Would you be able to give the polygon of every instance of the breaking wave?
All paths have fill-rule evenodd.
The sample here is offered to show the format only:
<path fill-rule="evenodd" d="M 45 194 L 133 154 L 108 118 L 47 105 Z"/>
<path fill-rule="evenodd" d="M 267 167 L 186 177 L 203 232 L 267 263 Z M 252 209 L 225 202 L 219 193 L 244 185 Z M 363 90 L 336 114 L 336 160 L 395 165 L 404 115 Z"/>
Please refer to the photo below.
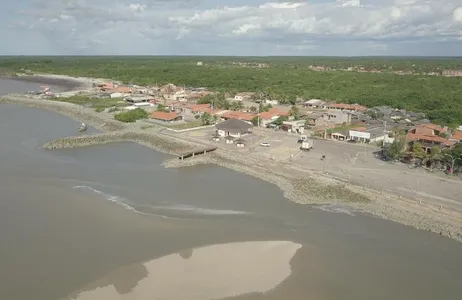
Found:
<path fill-rule="evenodd" d="M 125 198 L 120 196 L 109 194 L 94 188 L 90 186 L 84 185 L 77 185 L 72 188 L 91 192 L 102 197 L 107 200 L 111 202 L 121 206 L 126 209 L 133 212 L 141 214 L 165 218 L 169 218 L 174 219 L 173 217 L 167 216 L 163 214 L 154 213 L 159 211 L 164 212 L 175 212 L 188 213 L 194 215 L 240 215 L 249 214 L 248 212 L 231 210 L 208 209 L 185 204 L 163 205 L 159 206 L 146 204 L 137 204 L 129 201 Z"/>
<path fill-rule="evenodd" d="M 319 205 L 313 206 L 316 208 L 327 212 L 340 213 L 346 214 L 351 216 L 355 216 L 354 211 L 353 209 L 347 206 L 335 204 L 326 204 L 324 205 Z"/>

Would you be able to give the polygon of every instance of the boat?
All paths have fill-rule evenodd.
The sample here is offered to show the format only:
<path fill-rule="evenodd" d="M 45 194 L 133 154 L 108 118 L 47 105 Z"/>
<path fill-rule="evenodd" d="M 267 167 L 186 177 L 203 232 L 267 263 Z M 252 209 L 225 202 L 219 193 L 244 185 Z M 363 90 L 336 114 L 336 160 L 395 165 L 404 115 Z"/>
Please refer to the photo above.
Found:
<path fill-rule="evenodd" d="M 87 130 L 87 127 L 85 123 L 82 123 L 79 128 L 78 130 L 79 132 L 83 132 Z"/>

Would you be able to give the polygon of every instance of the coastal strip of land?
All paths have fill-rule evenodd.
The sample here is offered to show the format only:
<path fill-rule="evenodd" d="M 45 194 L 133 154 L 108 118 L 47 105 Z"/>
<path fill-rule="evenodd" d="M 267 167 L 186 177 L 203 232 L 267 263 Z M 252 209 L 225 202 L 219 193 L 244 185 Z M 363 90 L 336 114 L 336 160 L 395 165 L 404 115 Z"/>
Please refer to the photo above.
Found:
<path fill-rule="evenodd" d="M 247 174 L 277 185 L 288 199 L 301 204 L 323 204 L 346 205 L 354 210 L 376 216 L 420 229 L 434 232 L 462 242 L 462 214 L 457 211 L 446 210 L 427 204 L 423 204 L 418 201 L 352 184 L 320 172 L 298 169 L 297 166 L 248 156 L 241 153 L 224 149 L 219 149 L 214 152 L 188 159 L 184 161 L 174 157 L 163 162 L 165 167 L 185 167 L 200 164 L 214 164 Z M 205 146 L 197 142 L 165 134 L 161 128 L 154 126 L 146 130 L 138 123 L 127 124 L 114 120 L 111 115 L 97 112 L 93 109 L 69 103 L 39 99 L 22 95 L 10 95 L 0 98 L 0 102 L 20 104 L 52 111 L 86 123 L 104 132 L 94 135 L 83 135 L 58 139 L 44 144 L 42 148 L 53 149 L 80 147 L 126 141 L 134 142 L 161 152 L 173 155 L 190 150 L 199 149 Z"/>

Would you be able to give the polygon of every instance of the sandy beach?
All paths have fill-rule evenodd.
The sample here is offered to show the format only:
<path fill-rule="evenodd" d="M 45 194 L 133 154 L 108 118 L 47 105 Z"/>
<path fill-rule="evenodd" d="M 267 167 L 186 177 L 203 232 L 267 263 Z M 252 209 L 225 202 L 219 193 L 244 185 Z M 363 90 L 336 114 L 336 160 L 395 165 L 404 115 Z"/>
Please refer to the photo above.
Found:
<path fill-rule="evenodd" d="M 368 179 L 364 179 L 365 185 L 349 183 L 340 178 L 288 164 L 246 156 L 241 153 L 224 149 L 219 149 L 213 153 L 182 161 L 175 158 L 168 160 L 164 163 L 165 167 L 185 167 L 200 164 L 214 164 L 253 176 L 274 184 L 284 191 L 284 195 L 290 200 L 302 204 L 309 204 L 346 205 L 351 209 L 424 230 L 430 231 L 462 242 L 462 212 L 457 210 L 443 209 L 429 203 L 421 203 L 416 199 L 406 198 L 404 194 L 393 194 L 365 187 Z M 102 130 L 103 134 L 88 136 L 70 137 L 49 142 L 45 144 L 43 148 L 54 149 L 80 147 L 124 141 L 135 142 L 161 152 L 172 154 L 196 147 L 204 147 L 198 141 L 174 136 L 164 132 L 162 127 L 154 127 L 146 129 L 139 123 L 127 124 L 114 120 L 110 114 L 99 112 L 73 104 L 33 98 L 22 95 L 9 95 L 1 98 L 0 102 L 15 103 L 38 108 L 50 110 L 76 120 L 83 121 L 96 128 Z M 50 77 L 47 75 L 40 78 L 54 80 L 63 80 L 68 77 L 59 75 Z M 80 83 L 80 88 L 93 80 L 86 78 L 80 78 L 75 80 Z"/>

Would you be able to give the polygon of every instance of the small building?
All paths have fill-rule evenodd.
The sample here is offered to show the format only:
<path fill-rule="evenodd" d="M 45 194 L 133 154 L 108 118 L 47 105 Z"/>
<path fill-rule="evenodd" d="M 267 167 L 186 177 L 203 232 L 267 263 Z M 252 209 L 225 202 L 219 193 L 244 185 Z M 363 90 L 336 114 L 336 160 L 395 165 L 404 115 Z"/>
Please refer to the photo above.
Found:
<path fill-rule="evenodd" d="M 124 100 L 125 101 L 129 103 L 135 104 L 136 103 L 149 103 L 153 100 L 155 100 L 151 97 L 142 97 L 128 96 L 130 97 L 125 97 Z"/>
<path fill-rule="evenodd" d="M 110 98 L 121 98 L 125 96 L 125 94 L 120 92 L 113 92 L 115 93 L 110 93 Z"/>
<path fill-rule="evenodd" d="M 352 115 L 349 111 L 329 110 L 327 113 L 323 114 L 325 120 L 333 123 L 337 125 L 344 124 L 346 125 L 351 124 L 352 119 Z"/>
<path fill-rule="evenodd" d="M 183 119 L 181 115 L 180 115 L 175 112 L 168 112 L 156 111 L 151 113 L 150 118 L 156 120 L 168 123 L 173 122 L 180 121 Z"/>
<path fill-rule="evenodd" d="M 251 122 L 255 115 L 249 113 L 237 111 L 223 111 L 220 115 L 221 118 L 227 120 L 233 119 L 242 120 L 249 122 Z"/>
<path fill-rule="evenodd" d="M 277 100 L 273 100 L 268 99 L 264 100 L 265 105 L 266 104 L 273 105 L 279 105 L 279 101 Z"/>
<path fill-rule="evenodd" d="M 337 110 L 354 112 L 355 111 L 363 112 L 367 111 L 368 108 L 367 107 L 356 104 L 352 104 L 336 103 L 332 103 L 327 105 L 327 109 L 332 110 Z"/>
<path fill-rule="evenodd" d="M 246 101 L 251 100 L 252 96 L 256 93 L 250 92 L 239 92 L 241 93 L 237 93 L 234 98 L 235 101 Z"/>
<path fill-rule="evenodd" d="M 235 141 L 235 143 L 238 148 L 242 148 L 245 147 L 245 142 L 246 144 L 245 140 L 241 139 L 239 139 Z"/>
<path fill-rule="evenodd" d="M 348 137 L 348 131 L 344 130 L 340 131 L 333 131 L 331 134 L 331 139 L 337 140 L 340 141 L 346 141 Z"/>
<path fill-rule="evenodd" d="M 231 120 L 224 121 L 215 125 L 216 131 L 217 129 L 217 134 L 222 137 L 228 137 L 228 136 L 232 137 L 239 138 L 248 134 L 252 133 L 253 125 L 250 123 L 242 120 L 234 119 L 229 119 Z"/>
<path fill-rule="evenodd" d="M 232 136 L 226 136 L 225 139 L 225 143 L 228 144 L 232 144 L 234 143 L 234 139 L 236 139 Z"/>
<path fill-rule="evenodd" d="M 303 104 L 304 107 L 315 109 L 325 109 L 327 108 L 327 104 L 326 102 L 319 99 L 310 99 L 312 100 L 305 101 Z"/>
<path fill-rule="evenodd" d="M 299 120 L 287 121 L 283 121 L 282 125 L 282 129 L 287 131 L 290 132 L 303 134 L 304 133 L 305 125 L 307 120 L 303 119 Z"/>
<path fill-rule="evenodd" d="M 202 66 L 203 64 L 203 62 L 202 61 L 198 61 L 197 64 L 197 66 Z"/>
<path fill-rule="evenodd" d="M 356 130 L 354 129 L 350 130 L 348 136 L 350 140 L 352 140 L 363 143 L 375 143 L 381 141 L 385 143 L 392 143 L 394 139 L 389 137 L 388 132 L 386 132 L 384 127 L 375 127 L 377 128 L 372 128 L 364 130 Z"/>

